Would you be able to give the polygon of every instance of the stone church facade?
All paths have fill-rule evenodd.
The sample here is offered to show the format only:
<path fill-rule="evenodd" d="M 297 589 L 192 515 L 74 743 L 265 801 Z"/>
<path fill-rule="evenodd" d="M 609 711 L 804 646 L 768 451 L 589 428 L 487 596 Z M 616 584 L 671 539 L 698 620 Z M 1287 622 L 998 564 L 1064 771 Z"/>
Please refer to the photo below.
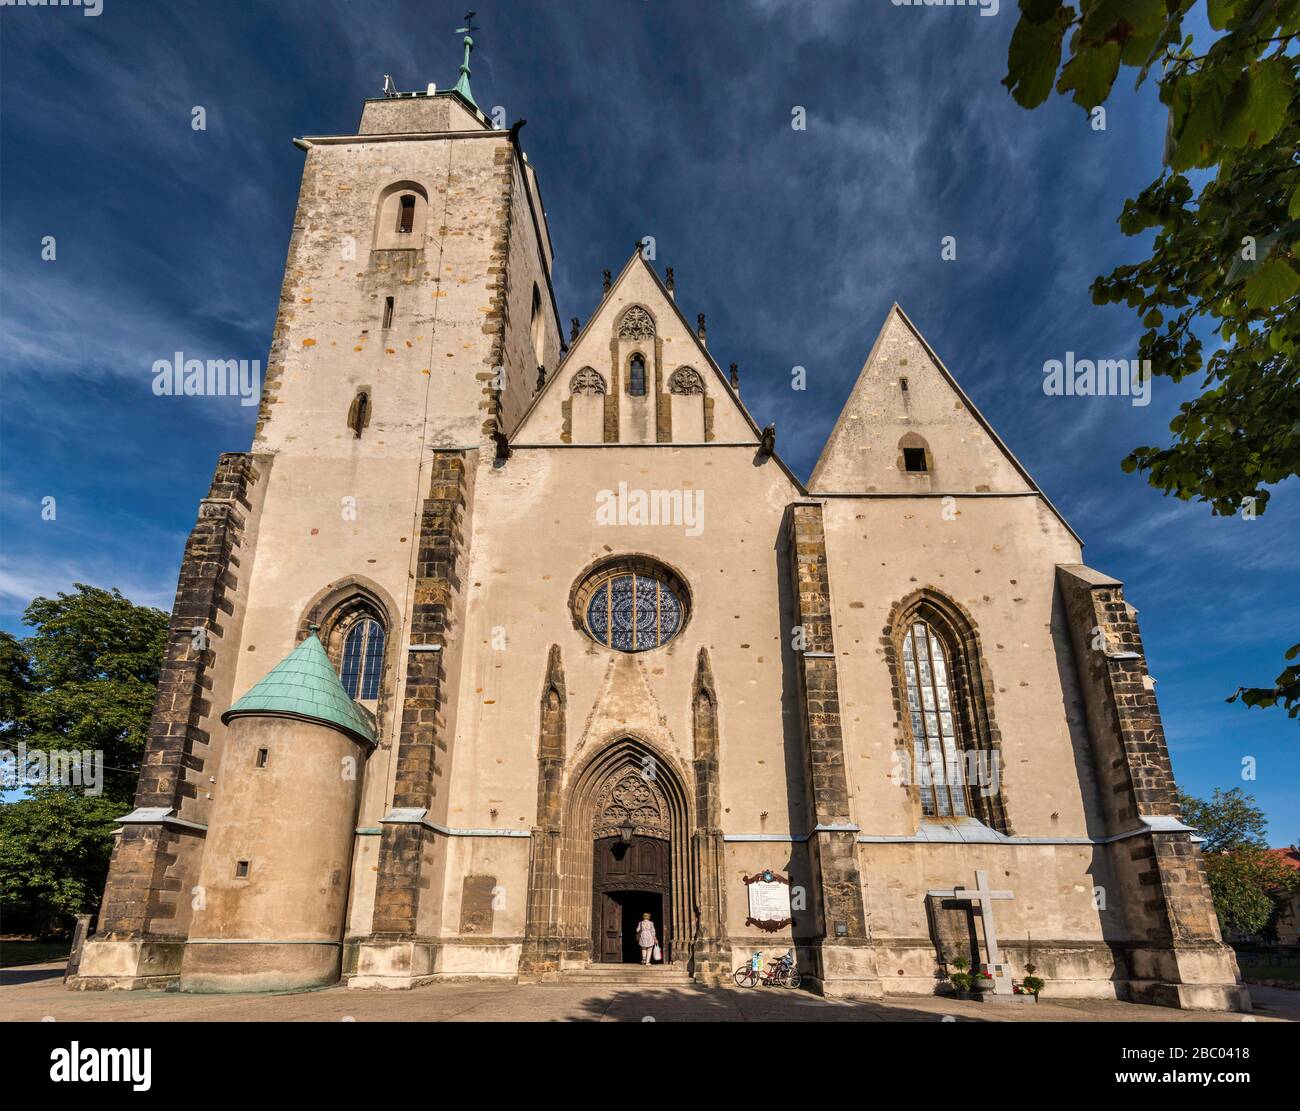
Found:
<path fill-rule="evenodd" d="M 626 962 L 631 922 L 650 912 L 665 950 L 662 976 L 718 984 L 755 953 L 795 952 L 806 981 L 827 994 L 931 993 L 954 958 L 989 961 L 983 917 L 995 917 L 1002 972 L 1019 979 L 1033 963 L 1056 995 L 1121 997 L 1187 1007 L 1245 1007 L 1234 958 L 1221 941 L 1194 835 L 1182 822 L 1135 614 L 1119 582 L 1082 564 L 1081 542 L 898 307 L 891 309 L 808 483 L 797 480 L 708 348 L 703 317 L 690 324 L 671 281 L 634 252 L 582 328 L 563 329 L 551 285 L 552 251 L 537 178 L 514 131 L 493 128 L 465 84 L 452 91 L 366 101 L 357 134 L 310 137 L 253 447 L 221 457 L 184 554 L 163 675 L 133 813 L 123 818 L 96 931 L 84 947 L 77 987 L 249 990 L 324 984 L 402 988 L 447 979 L 566 980 Z M 977 871 L 1011 896 L 985 908 L 933 892 L 971 889 Z M 757 891 L 787 888 L 789 916 L 755 913 Z"/>

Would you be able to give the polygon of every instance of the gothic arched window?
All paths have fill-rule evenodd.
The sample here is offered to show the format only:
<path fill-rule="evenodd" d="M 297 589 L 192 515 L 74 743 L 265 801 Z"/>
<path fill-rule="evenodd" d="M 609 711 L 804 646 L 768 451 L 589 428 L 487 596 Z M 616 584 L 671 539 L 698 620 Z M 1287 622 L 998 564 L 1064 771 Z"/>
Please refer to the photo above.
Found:
<path fill-rule="evenodd" d="M 942 641 L 925 622 L 914 621 L 903 636 L 903 662 L 908 710 L 913 740 L 914 767 L 919 771 L 915 781 L 921 784 L 922 813 L 930 816 L 968 816 L 965 787 L 965 770 L 956 728 L 956 717 L 951 695 L 948 663 Z"/>
<path fill-rule="evenodd" d="M 606 384 L 603 377 L 591 367 L 584 367 L 576 373 L 570 383 L 571 394 L 594 395 L 604 395 L 606 391 Z"/>
<path fill-rule="evenodd" d="M 909 432 L 900 439 L 899 446 L 901 468 L 905 473 L 924 474 L 932 471 L 933 458 L 927 442 L 914 432 Z"/>
<path fill-rule="evenodd" d="M 545 337 L 541 295 L 536 283 L 533 288 L 531 316 L 530 323 L 530 336 L 534 351 L 535 362 L 538 367 L 543 365 L 545 357 Z"/>
<path fill-rule="evenodd" d="M 385 634 L 382 624 L 371 618 L 364 618 L 355 623 L 347 633 L 344 643 L 340 671 L 340 675 L 345 691 L 350 697 L 362 701 L 372 701 L 378 698 L 384 658 Z"/>
<path fill-rule="evenodd" d="M 653 338 L 656 333 L 654 320 L 646 309 L 639 305 L 633 305 L 627 309 L 620 321 L 618 332 L 618 337 L 622 339 L 644 340 Z"/>
<path fill-rule="evenodd" d="M 993 683 L 985 674 L 979 638 L 966 612 L 948 597 L 928 588 L 917 592 L 895 609 L 893 640 L 903 738 L 911 751 L 909 782 L 918 795 L 924 818 L 974 818 L 1000 833 L 1010 833 L 1001 792 L 1002 771 L 1000 734 L 993 715 Z"/>
<path fill-rule="evenodd" d="M 645 360 L 640 354 L 632 355 L 629 367 L 628 393 L 632 396 L 644 396 L 646 392 L 646 367 Z"/>
<path fill-rule="evenodd" d="M 416 181 L 392 182 L 382 190 L 376 199 L 377 206 L 373 248 L 377 250 L 414 250 L 422 248 L 424 244 L 428 210 L 428 191 Z"/>

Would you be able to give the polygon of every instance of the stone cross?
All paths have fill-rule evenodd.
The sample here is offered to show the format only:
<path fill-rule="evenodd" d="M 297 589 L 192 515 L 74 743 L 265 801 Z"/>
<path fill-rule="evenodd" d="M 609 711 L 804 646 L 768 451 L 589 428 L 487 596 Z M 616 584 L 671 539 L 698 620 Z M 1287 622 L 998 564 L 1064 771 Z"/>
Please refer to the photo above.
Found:
<path fill-rule="evenodd" d="M 994 980 L 995 994 L 1012 994 L 1011 978 L 1006 976 L 1001 962 L 992 904 L 994 900 L 1015 898 L 1013 892 L 1006 890 L 991 890 L 988 886 L 988 873 L 983 870 L 976 870 L 976 889 L 959 887 L 952 890 L 938 890 L 926 892 L 928 896 L 969 902 L 980 907 L 988 966 Z"/>

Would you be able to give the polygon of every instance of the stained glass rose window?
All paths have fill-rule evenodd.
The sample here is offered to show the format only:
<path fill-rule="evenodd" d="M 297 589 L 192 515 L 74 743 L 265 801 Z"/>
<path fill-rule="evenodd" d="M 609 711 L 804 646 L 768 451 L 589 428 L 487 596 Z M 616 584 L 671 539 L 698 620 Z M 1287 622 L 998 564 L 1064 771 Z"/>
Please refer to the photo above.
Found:
<path fill-rule="evenodd" d="M 684 626 L 686 615 L 686 591 L 672 572 L 643 559 L 616 562 L 589 575 L 579 587 L 576 599 L 580 624 L 598 644 L 624 652 L 640 652 L 660 647 L 672 639 Z"/>

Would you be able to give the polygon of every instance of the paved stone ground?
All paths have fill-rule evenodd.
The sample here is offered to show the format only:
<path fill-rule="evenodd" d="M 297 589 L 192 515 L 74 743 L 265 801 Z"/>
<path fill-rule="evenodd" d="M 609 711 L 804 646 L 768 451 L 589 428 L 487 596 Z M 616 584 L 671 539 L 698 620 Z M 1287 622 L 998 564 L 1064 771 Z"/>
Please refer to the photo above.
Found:
<path fill-rule="evenodd" d="M 171 1021 L 343 1021 L 647 1021 L 939 1021 L 948 1016 L 960 1021 L 1015 1021 L 1240 1022 L 1243 1016 L 1225 1012 L 1191 1012 L 1109 1001 L 1046 1000 L 1035 1005 L 973 1003 L 935 998 L 895 997 L 869 1004 L 825 1000 L 804 991 L 734 988 L 629 988 L 599 985 L 517 985 L 505 983 L 446 983 L 405 991 L 329 989 L 308 992 L 226 995 L 137 992 L 71 992 L 62 987 L 62 962 L 0 969 L 0 1021 L 118 1021 L 160 1020 Z M 1256 1021 L 1300 1021 L 1300 992 L 1252 987 Z"/>

